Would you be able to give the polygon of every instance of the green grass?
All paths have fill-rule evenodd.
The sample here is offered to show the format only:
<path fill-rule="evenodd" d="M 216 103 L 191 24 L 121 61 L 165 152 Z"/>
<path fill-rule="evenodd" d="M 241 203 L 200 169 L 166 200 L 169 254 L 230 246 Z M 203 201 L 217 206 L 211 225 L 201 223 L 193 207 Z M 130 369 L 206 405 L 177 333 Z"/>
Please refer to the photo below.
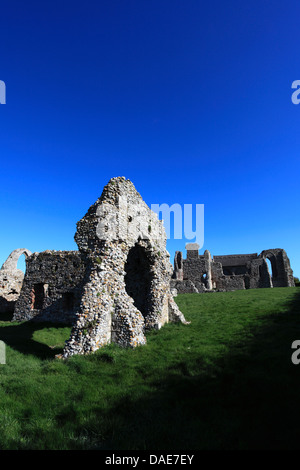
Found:
<path fill-rule="evenodd" d="M 65 361 L 54 359 L 61 351 L 71 329 L 65 326 L 27 323 L 11 323 L 3 315 L 0 324 L 0 339 L 6 343 L 6 365 L 0 365 L 0 449 L 86 449 L 135 450 L 258 449 L 299 449 L 298 424 L 300 420 L 300 366 L 291 364 L 292 341 L 300 338 L 300 288 L 277 288 L 218 293 L 180 295 L 175 299 L 191 325 L 169 324 L 147 335 L 147 345 L 131 350 L 110 345 L 87 357 L 75 356 Z"/>

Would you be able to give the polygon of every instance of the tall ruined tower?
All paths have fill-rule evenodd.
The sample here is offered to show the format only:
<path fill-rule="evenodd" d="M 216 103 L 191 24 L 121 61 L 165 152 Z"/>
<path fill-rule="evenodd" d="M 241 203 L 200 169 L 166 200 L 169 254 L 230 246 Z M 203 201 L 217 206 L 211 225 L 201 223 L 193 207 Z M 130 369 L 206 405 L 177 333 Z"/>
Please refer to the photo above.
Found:
<path fill-rule="evenodd" d="M 121 345 L 134 347 L 145 343 L 145 329 L 159 328 L 168 321 L 179 321 L 186 323 L 185 319 L 174 301 L 170 291 L 170 279 L 172 268 L 166 248 L 166 234 L 162 223 L 146 204 L 131 182 L 123 177 L 111 178 L 105 187 L 101 196 L 90 208 L 85 216 L 78 222 L 75 240 L 85 261 L 86 267 L 81 300 L 76 322 L 64 350 L 63 356 L 67 357 L 74 354 L 87 354 L 110 342 L 115 342 Z"/>

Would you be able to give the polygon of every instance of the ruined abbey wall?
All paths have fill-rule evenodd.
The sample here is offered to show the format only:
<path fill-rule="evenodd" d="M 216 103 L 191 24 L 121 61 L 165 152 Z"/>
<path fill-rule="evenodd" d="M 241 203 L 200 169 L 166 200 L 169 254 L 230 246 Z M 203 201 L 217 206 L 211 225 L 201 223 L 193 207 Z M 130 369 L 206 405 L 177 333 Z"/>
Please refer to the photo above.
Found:
<path fill-rule="evenodd" d="M 13 250 L 3 265 L 0 270 L 0 313 L 10 313 L 14 312 L 16 302 L 19 297 L 22 288 L 24 277 L 24 273 L 17 268 L 17 264 L 20 257 L 24 254 L 27 259 L 32 253 L 28 250 L 24 248 Z"/>
<path fill-rule="evenodd" d="M 21 292 L 16 304 L 13 317 L 14 321 L 34 320 L 37 321 L 47 321 L 73 324 L 79 307 L 81 296 L 82 284 L 85 272 L 85 264 L 79 252 L 73 251 L 47 251 L 33 254 L 26 260 L 26 274 Z"/>
<path fill-rule="evenodd" d="M 86 274 L 78 316 L 64 351 L 64 358 L 74 354 L 87 354 L 110 342 L 115 342 L 123 346 L 135 347 L 146 343 L 145 330 L 153 328 L 158 329 L 165 323 L 171 321 L 179 321 L 186 323 L 184 316 L 179 310 L 170 291 L 170 280 L 172 269 L 166 249 L 166 234 L 162 223 L 145 203 L 130 181 L 123 178 L 113 178 L 105 188 L 101 196 L 77 225 L 75 240 L 86 263 Z"/>
<path fill-rule="evenodd" d="M 213 291 L 232 291 L 242 289 L 256 288 L 283 287 L 294 286 L 293 272 L 290 266 L 290 263 L 286 253 L 283 249 L 277 249 L 265 250 L 259 255 L 256 253 L 248 254 L 215 256 L 212 258 L 207 249 L 203 255 L 199 255 L 199 247 L 195 244 L 187 244 L 187 256 L 184 260 L 181 252 L 176 252 L 174 262 L 174 270 L 171 282 L 171 287 L 176 289 L 178 293 L 200 292 Z M 270 260 L 272 267 L 272 276 L 269 271 L 266 259 Z"/>
<path fill-rule="evenodd" d="M 101 196 L 90 208 L 84 217 L 78 222 L 75 238 L 79 251 L 48 251 L 30 254 L 26 261 L 26 274 L 16 303 L 13 317 L 14 321 L 44 321 L 69 323 L 73 326 L 70 337 L 65 346 L 63 354 L 64 358 L 77 354 L 88 354 L 111 342 L 124 346 L 134 347 L 146 343 L 145 330 L 153 328 L 158 329 L 169 321 L 187 323 L 174 300 L 170 288 L 170 280 L 172 268 L 166 248 L 166 234 L 162 223 L 146 204 L 131 182 L 123 177 L 112 178 L 104 189 Z"/>
<path fill-rule="evenodd" d="M 88 354 L 111 342 L 124 346 L 134 347 L 146 343 L 145 331 L 152 328 L 158 329 L 170 321 L 187 323 L 173 298 L 174 293 L 225 291 L 266 287 L 294 286 L 293 274 L 286 252 L 282 249 L 264 250 L 260 255 L 256 253 L 237 255 L 212 256 L 207 249 L 201 256 L 198 244 L 188 244 L 186 260 L 178 250 L 175 255 L 173 271 L 166 248 L 166 234 L 162 223 L 146 204 L 131 182 L 123 177 L 112 178 L 104 188 L 101 196 L 89 209 L 83 218 L 78 222 L 75 238 L 79 251 L 47 251 L 33 254 L 25 249 L 14 250 L 0 270 L 0 312 L 14 311 L 13 320 L 68 323 L 72 325 L 71 335 L 64 348 L 63 357 L 66 358 L 74 354 Z M 26 258 L 26 275 L 17 269 L 17 261 L 23 253 Z M 267 259 L 272 265 L 272 276 L 268 268 Z"/>

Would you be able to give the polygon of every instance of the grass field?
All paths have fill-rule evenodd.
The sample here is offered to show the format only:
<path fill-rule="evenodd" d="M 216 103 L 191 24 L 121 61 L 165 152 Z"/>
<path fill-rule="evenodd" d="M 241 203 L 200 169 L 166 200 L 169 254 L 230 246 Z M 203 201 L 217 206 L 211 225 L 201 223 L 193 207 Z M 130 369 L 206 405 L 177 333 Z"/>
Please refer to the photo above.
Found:
<path fill-rule="evenodd" d="M 110 345 L 87 357 L 75 356 L 65 361 L 54 359 L 55 354 L 60 353 L 70 332 L 70 327 L 28 323 L 11 323 L 5 315 L 0 322 L 0 339 L 6 343 L 6 365 L 0 365 L 0 449 L 13 449 L 195 450 L 200 449 L 300 449 L 300 367 L 291 362 L 292 342 L 300 337 L 300 288 L 277 288 L 206 294 L 181 294 L 175 299 L 191 325 L 169 324 L 147 335 L 147 345 L 130 351 Z"/>

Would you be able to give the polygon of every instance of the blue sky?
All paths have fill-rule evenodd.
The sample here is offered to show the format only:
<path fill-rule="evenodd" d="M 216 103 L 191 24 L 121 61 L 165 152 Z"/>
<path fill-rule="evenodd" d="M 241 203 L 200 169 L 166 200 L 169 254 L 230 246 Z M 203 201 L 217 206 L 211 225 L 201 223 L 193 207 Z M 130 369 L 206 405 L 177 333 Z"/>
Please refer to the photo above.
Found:
<path fill-rule="evenodd" d="M 299 235 L 300 106 L 292 103 L 292 82 L 299 79 L 300 5 L 298 1 L 231 1 L 127 0 L 24 2 L 12 0 L 1 6 L 1 48 L 0 79 L 6 82 L 8 104 L 0 106 L 1 165 L 0 178 L 1 229 L 0 234 L 0 264 L 14 248 L 25 247 L 32 251 L 77 249 L 73 239 L 77 222 L 100 195 L 105 184 L 115 175 L 130 178 L 147 203 L 205 204 L 205 239 L 203 248 L 215 255 L 258 252 L 268 248 L 286 248 L 295 275 L 300 276 Z M 184 250 L 186 240 L 168 240 L 168 247 L 172 262 L 175 250 Z"/>

